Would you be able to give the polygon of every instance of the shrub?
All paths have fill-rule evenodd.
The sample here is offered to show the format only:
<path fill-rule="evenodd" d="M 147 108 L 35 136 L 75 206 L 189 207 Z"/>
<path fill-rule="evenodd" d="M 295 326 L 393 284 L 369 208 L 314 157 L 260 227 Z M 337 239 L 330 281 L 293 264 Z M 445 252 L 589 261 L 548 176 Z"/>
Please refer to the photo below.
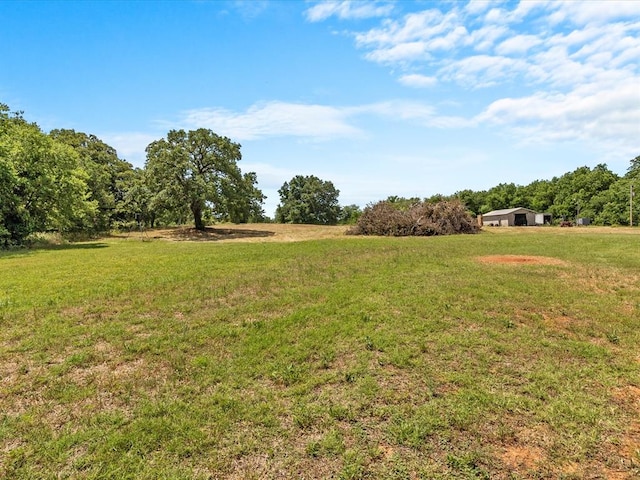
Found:
<path fill-rule="evenodd" d="M 348 230 L 346 234 L 357 235 L 412 236 L 423 236 L 477 233 L 480 229 L 476 221 L 465 208 L 461 202 L 456 200 L 433 203 L 425 202 L 416 202 L 404 210 L 385 200 L 366 207 L 355 226 Z"/>

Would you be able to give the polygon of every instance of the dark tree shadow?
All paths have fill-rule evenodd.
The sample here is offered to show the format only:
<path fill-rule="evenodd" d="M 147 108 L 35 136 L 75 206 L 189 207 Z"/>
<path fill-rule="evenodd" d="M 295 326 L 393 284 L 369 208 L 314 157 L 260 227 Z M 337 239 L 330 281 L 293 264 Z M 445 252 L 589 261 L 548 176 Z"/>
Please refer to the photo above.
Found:
<path fill-rule="evenodd" d="M 163 238 L 167 238 L 176 241 L 214 241 L 251 238 L 270 237 L 275 235 L 275 232 L 269 231 L 245 229 L 233 229 L 206 227 L 204 231 L 200 231 L 193 228 L 182 228 L 172 229 L 164 233 Z M 148 232 L 153 239 L 153 232 Z"/>

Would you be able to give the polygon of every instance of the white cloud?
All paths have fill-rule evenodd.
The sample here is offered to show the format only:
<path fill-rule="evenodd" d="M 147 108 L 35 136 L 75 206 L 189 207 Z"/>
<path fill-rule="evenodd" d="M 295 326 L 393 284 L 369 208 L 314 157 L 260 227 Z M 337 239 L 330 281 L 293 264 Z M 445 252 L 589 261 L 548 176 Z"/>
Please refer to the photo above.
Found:
<path fill-rule="evenodd" d="M 508 57 L 485 55 L 474 55 L 451 63 L 439 71 L 439 75 L 445 80 L 452 81 L 469 88 L 481 88 L 491 86 L 503 82 L 508 78 L 514 76 L 527 70 L 528 67 L 525 61 Z"/>
<path fill-rule="evenodd" d="M 421 102 L 404 100 L 395 100 L 393 101 L 379 102 L 374 104 L 370 104 L 352 108 L 353 114 L 373 114 L 396 121 L 405 121 L 427 127 L 442 128 L 462 128 L 475 125 L 473 121 L 462 117 L 446 116 L 439 114 L 433 106 Z"/>
<path fill-rule="evenodd" d="M 522 22 L 527 16 L 531 15 L 537 10 L 554 9 L 560 2 L 549 0 L 538 0 L 534 1 L 530 0 L 521 0 L 514 9 L 509 9 L 508 5 L 503 8 L 493 8 L 484 16 L 484 21 L 490 24 L 516 24 Z"/>
<path fill-rule="evenodd" d="M 519 22 L 529 15 L 536 9 L 541 10 L 547 9 L 557 4 L 557 0 L 538 0 L 534 1 L 528 0 L 520 0 L 520 1 L 515 9 L 509 13 L 509 22 Z"/>
<path fill-rule="evenodd" d="M 603 54 L 607 54 L 612 62 L 615 60 L 616 65 L 608 65 L 608 61 L 604 66 L 616 67 L 631 62 L 635 64 L 638 59 L 637 52 L 640 45 L 640 21 L 639 23 L 628 25 L 620 24 L 612 25 L 607 28 L 597 27 L 590 27 L 590 30 L 594 30 L 598 33 L 588 42 L 583 42 L 580 47 L 576 52 L 571 54 L 571 58 L 588 63 L 594 58 L 601 58 Z"/>
<path fill-rule="evenodd" d="M 496 47 L 496 53 L 500 55 L 509 55 L 513 54 L 522 55 L 532 48 L 543 43 L 543 40 L 534 35 L 517 35 L 507 39 Z"/>
<path fill-rule="evenodd" d="M 235 139 L 242 140 L 253 140 L 266 137 L 285 136 L 293 136 L 318 139 L 359 136 L 363 133 L 357 128 L 347 122 L 348 112 L 343 109 L 331 106 L 302 104 L 279 102 L 270 102 L 253 105 L 244 112 L 234 112 L 220 108 L 205 108 L 186 111 L 179 123 L 186 128 L 208 128 Z"/>
<path fill-rule="evenodd" d="M 403 75 L 399 80 L 400 83 L 406 86 L 418 88 L 424 88 L 431 87 L 435 86 L 438 82 L 436 77 L 428 76 L 417 74 L 409 74 L 407 75 Z"/>
<path fill-rule="evenodd" d="M 463 26 L 458 26 L 444 36 L 433 39 L 427 44 L 430 51 L 437 50 L 450 50 L 467 43 L 466 41 L 469 35 L 467 29 Z"/>
<path fill-rule="evenodd" d="M 367 132 L 357 125 L 361 118 L 373 117 L 395 121 L 405 121 L 420 125 L 451 128 L 469 126 L 470 122 L 464 118 L 440 115 L 432 105 L 423 102 L 399 99 L 359 105 L 345 106 L 313 105 L 279 102 L 260 103 L 252 106 L 243 112 L 236 112 L 221 108 L 204 108 L 185 111 L 177 121 L 168 121 L 158 122 L 158 126 L 165 130 L 178 128 L 189 129 L 206 128 L 239 141 L 256 140 L 283 137 L 296 137 L 319 141 L 328 141 L 347 138 L 367 139 Z M 105 136 L 117 147 L 122 146 L 128 151 L 143 150 L 149 142 L 161 138 L 150 135 L 133 134 Z M 429 78 L 415 74 L 413 82 L 430 83 Z"/>
<path fill-rule="evenodd" d="M 637 78 L 631 78 L 626 81 L 616 84 L 614 88 L 601 88 L 596 84 L 581 86 L 569 93 L 549 93 L 539 92 L 527 97 L 500 99 L 489 105 L 475 120 L 479 123 L 485 123 L 506 126 L 527 142 L 579 141 L 603 147 L 610 145 L 617 145 L 630 151 L 637 149 L 640 132 L 640 92 Z"/>
<path fill-rule="evenodd" d="M 504 26 L 498 25 L 487 25 L 489 26 L 484 26 L 476 30 L 471 31 L 469 35 L 468 44 L 473 46 L 474 50 L 482 52 L 487 52 L 491 50 L 499 39 L 506 36 L 510 33 L 509 29 Z"/>
<path fill-rule="evenodd" d="M 508 23 L 508 16 L 506 10 L 499 8 L 493 8 L 485 15 L 484 20 L 489 23 Z"/>
<path fill-rule="evenodd" d="M 429 4 L 429 8 L 393 18 L 394 3 L 334 1 L 316 3 L 306 11 L 307 20 L 316 22 L 330 18 L 347 19 L 382 17 L 377 27 L 351 34 L 367 60 L 399 68 L 398 83 L 409 88 L 436 88 L 448 83 L 465 91 L 498 86 L 508 87 L 511 98 L 500 98 L 500 90 L 491 90 L 491 96 L 476 95 L 473 107 L 482 114 L 450 115 L 441 103 L 443 113 L 426 103 L 396 100 L 355 106 L 335 106 L 274 101 L 255 104 L 244 111 L 233 111 L 222 108 L 197 109 L 184 112 L 176 128 L 208 128 L 237 140 L 253 140 L 275 137 L 292 137 L 321 140 L 368 137 L 359 123 L 366 115 L 437 128 L 450 129 L 476 126 L 482 123 L 504 127 L 507 132 L 530 141 L 555 141 L 577 139 L 586 143 L 632 145 L 640 135 L 640 78 L 637 60 L 640 55 L 640 2 L 520 2 L 516 4 L 499 1 Z M 126 157 L 142 150 L 153 138 L 139 134 L 104 137 Z M 426 70 L 430 75 L 413 73 Z"/>
<path fill-rule="evenodd" d="M 402 62 L 431 59 L 431 57 L 427 52 L 427 45 L 423 42 L 415 41 L 417 42 L 408 42 L 394 45 L 388 48 L 382 48 L 374 50 L 366 55 L 367 59 L 372 60 L 378 63 L 389 64 L 393 64 Z"/>
<path fill-rule="evenodd" d="M 326 1 L 318 3 L 306 10 L 305 14 L 307 19 L 312 22 L 317 22 L 325 20 L 333 16 L 343 20 L 352 19 L 361 19 L 386 16 L 392 12 L 394 5 L 390 3 L 356 1 L 345 0 L 341 1 Z"/>
<path fill-rule="evenodd" d="M 465 7 L 465 11 L 472 15 L 477 15 L 484 12 L 489 9 L 494 5 L 501 3 L 501 0 L 470 0 L 468 4 Z"/>
<path fill-rule="evenodd" d="M 441 87 L 448 82 L 467 91 L 502 86 L 512 92 L 512 98 L 501 98 L 497 89 L 486 100 L 477 96 L 482 114 L 467 117 L 446 115 L 432 110 L 421 115 L 406 113 L 397 117 L 437 128 L 461 128 L 486 124 L 498 126 L 505 132 L 527 142 L 579 141 L 597 148 L 619 148 L 625 151 L 637 150 L 640 133 L 640 74 L 637 60 L 640 56 L 640 2 L 624 1 L 559 2 L 537 1 L 522 1 L 517 4 L 498 2 L 470 2 L 461 8 L 455 3 L 411 13 L 397 19 L 387 18 L 375 28 L 354 34 L 356 46 L 365 51 L 365 59 L 400 68 L 399 83 L 408 87 Z M 429 77 L 409 72 L 422 69 L 430 71 Z"/>
<path fill-rule="evenodd" d="M 606 1 L 586 1 L 580 2 L 574 1 L 556 2 L 552 4 L 556 10 L 553 14 L 551 18 L 553 22 L 558 23 L 565 21 L 578 25 L 598 24 L 602 24 L 617 20 L 626 19 L 630 19 L 637 20 L 640 16 L 640 2 L 628 0 L 610 0 Z"/>
<path fill-rule="evenodd" d="M 365 33 L 356 34 L 356 44 L 361 47 L 386 47 L 411 42 L 426 41 L 438 36 L 449 32 L 460 24 L 456 21 L 457 13 L 454 11 L 444 14 L 440 10 L 432 9 L 416 13 L 408 14 L 400 21 L 385 20 L 381 28 L 373 29 Z"/>
<path fill-rule="evenodd" d="M 366 32 L 355 35 L 356 43 L 360 48 L 370 49 L 365 58 L 375 62 L 385 64 L 403 63 L 421 61 L 431 61 L 435 53 L 443 50 L 447 51 L 469 43 L 469 33 L 465 27 L 458 22 L 458 14 L 456 10 L 444 14 L 438 10 L 434 9 L 407 15 L 400 22 L 388 20 L 384 21 L 382 28 L 373 29 Z"/>

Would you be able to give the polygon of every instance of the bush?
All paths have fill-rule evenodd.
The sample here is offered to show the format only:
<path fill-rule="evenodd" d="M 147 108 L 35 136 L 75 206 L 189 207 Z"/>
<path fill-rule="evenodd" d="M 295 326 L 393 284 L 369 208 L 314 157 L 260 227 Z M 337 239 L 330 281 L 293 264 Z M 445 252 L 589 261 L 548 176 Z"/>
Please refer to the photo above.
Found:
<path fill-rule="evenodd" d="M 455 201 L 443 201 L 435 203 L 417 202 L 405 209 L 401 209 L 389 201 L 383 201 L 366 207 L 355 226 L 348 230 L 346 234 L 355 235 L 413 236 L 423 236 L 477 233 L 480 229 L 476 221 L 465 208 L 461 202 Z"/>

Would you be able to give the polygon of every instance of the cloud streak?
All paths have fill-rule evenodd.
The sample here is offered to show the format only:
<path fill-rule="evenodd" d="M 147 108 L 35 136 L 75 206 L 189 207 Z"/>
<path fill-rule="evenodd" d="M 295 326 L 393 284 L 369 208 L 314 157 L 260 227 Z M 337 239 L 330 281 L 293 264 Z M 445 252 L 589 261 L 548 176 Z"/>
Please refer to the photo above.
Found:
<path fill-rule="evenodd" d="M 361 130 L 348 122 L 349 113 L 348 109 L 323 105 L 315 105 L 274 101 L 253 105 L 243 112 L 236 112 L 220 108 L 205 108 L 185 111 L 178 123 L 183 128 L 208 128 L 230 137 L 240 140 L 254 140 L 271 137 L 293 136 L 321 140 L 359 136 L 363 134 Z"/>
<path fill-rule="evenodd" d="M 311 22 L 317 22 L 322 21 L 334 16 L 341 20 L 356 19 L 362 19 L 385 16 L 391 13 L 394 8 L 393 4 L 388 2 L 367 2 L 343 0 L 344 1 L 329 1 L 317 3 L 308 9 L 305 13 L 307 20 Z"/>

